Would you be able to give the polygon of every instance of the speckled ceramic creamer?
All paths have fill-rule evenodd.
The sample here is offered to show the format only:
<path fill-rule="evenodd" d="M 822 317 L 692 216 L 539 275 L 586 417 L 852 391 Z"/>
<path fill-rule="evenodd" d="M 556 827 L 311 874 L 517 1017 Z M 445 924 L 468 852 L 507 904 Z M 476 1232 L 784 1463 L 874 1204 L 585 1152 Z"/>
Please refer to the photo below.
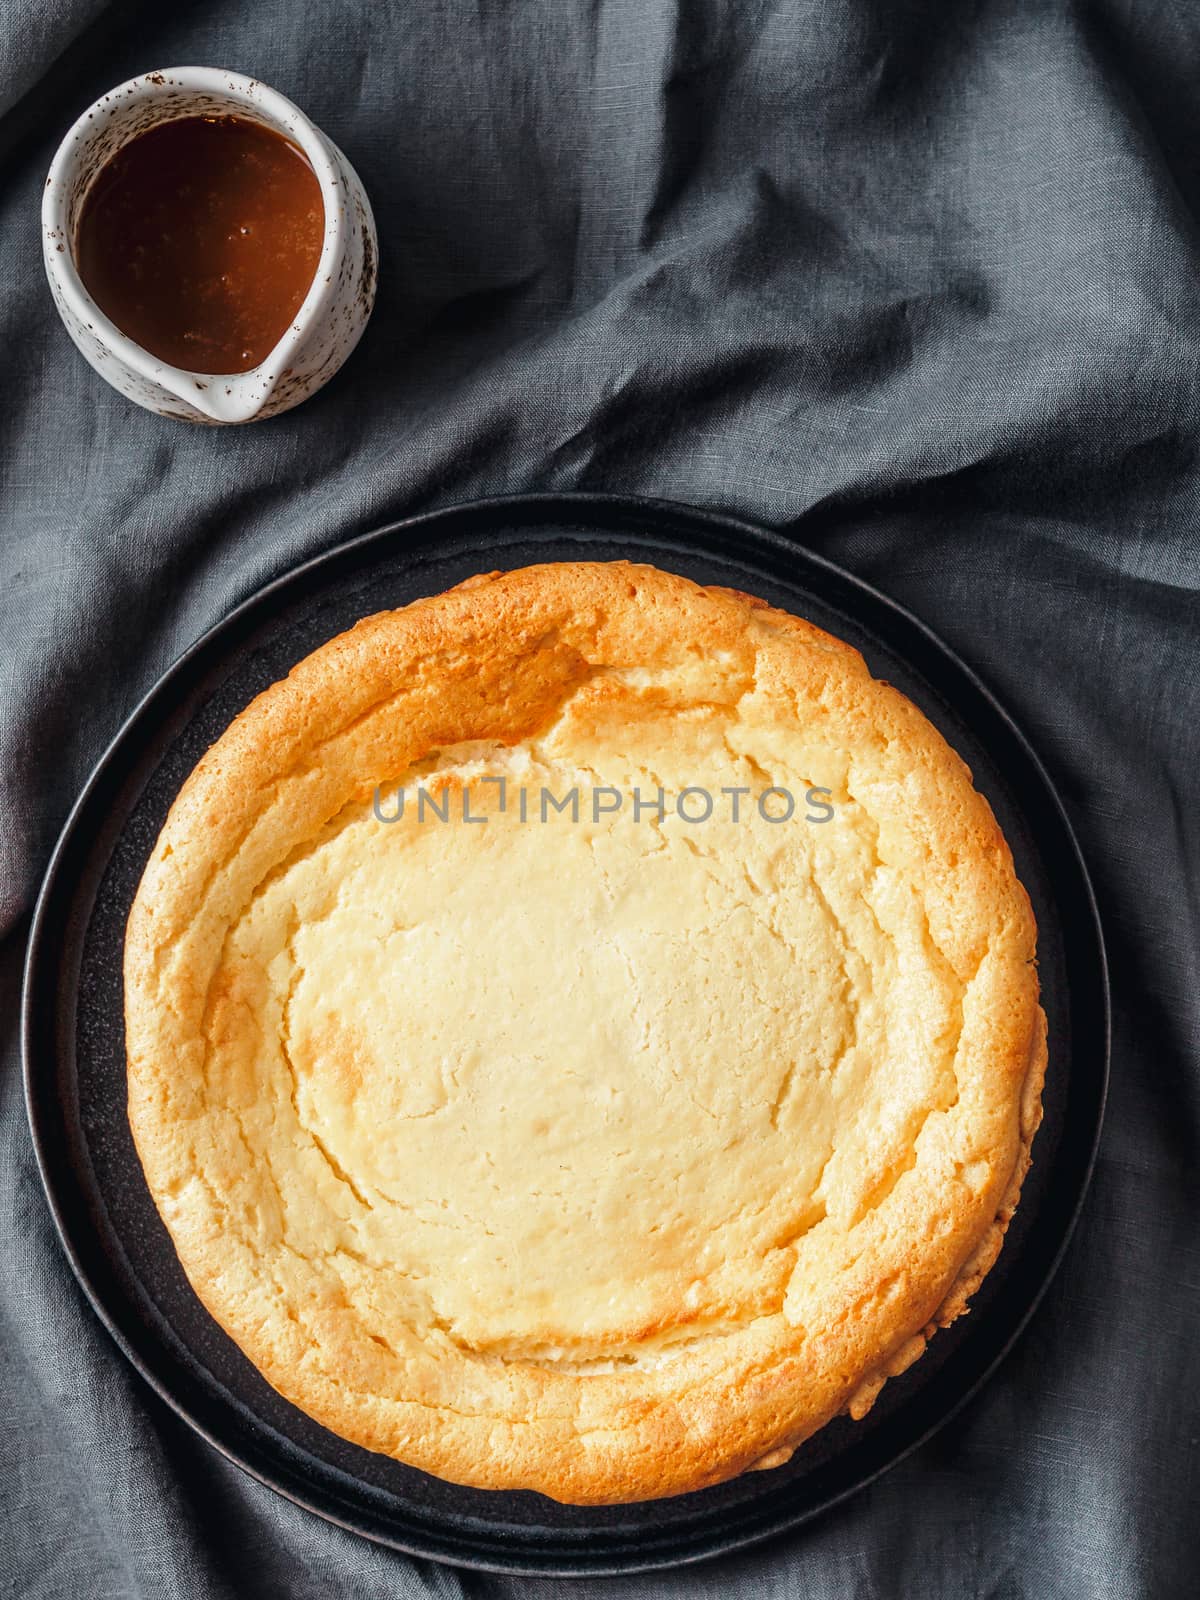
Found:
<path fill-rule="evenodd" d="M 298 405 L 332 377 L 356 345 L 374 304 L 378 243 L 371 209 L 359 178 L 337 147 L 287 98 L 253 79 L 215 68 L 182 67 L 152 71 L 111 90 L 80 117 L 59 146 L 46 182 L 42 210 L 44 261 L 55 303 L 74 342 L 94 368 L 124 396 L 159 414 L 208 423 L 241 423 L 268 417 Z M 326 215 L 322 249 L 314 280 L 292 323 L 265 361 L 252 370 L 231 376 L 186 371 L 159 360 L 120 331 L 97 306 L 80 279 L 75 260 L 75 241 L 83 201 L 94 179 L 115 152 L 139 134 L 160 123 L 188 116 L 232 114 L 267 127 L 292 140 L 306 154 L 319 183 Z"/>

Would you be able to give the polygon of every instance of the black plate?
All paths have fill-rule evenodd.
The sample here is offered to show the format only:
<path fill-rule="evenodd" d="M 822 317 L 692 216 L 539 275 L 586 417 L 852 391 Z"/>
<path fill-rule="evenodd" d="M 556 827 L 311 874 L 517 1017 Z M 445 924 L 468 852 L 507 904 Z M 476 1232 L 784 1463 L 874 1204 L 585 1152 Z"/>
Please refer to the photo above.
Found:
<path fill-rule="evenodd" d="M 414 1554 L 495 1571 L 528 1574 L 610 1574 L 667 1566 L 719 1554 L 799 1524 L 868 1482 L 941 1425 L 992 1369 L 1026 1322 L 1063 1252 L 1088 1180 L 1105 1100 L 1109 1003 L 1102 941 L 1089 882 L 1057 795 L 1026 741 L 971 672 L 913 617 L 846 573 L 774 533 L 669 505 L 579 496 L 486 501 L 402 522 L 348 542 L 263 589 L 192 647 L 138 708 L 99 765 L 73 812 L 53 858 L 35 916 L 25 982 L 23 1023 L 27 1106 L 44 1184 L 65 1249 L 83 1288 L 129 1360 L 184 1419 L 240 1466 L 291 1499 L 348 1528 Z M 476 572 L 555 558 L 641 558 L 696 579 L 746 590 L 824 626 L 860 647 L 873 670 L 913 698 L 967 760 L 1005 830 L 1038 917 L 1040 966 L 1052 1042 L 1044 1121 L 1021 1206 L 998 1264 L 975 1299 L 973 1314 L 938 1335 L 910 1373 L 889 1383 L 865 1422 L 835 1421 L 780 1468 L 677 1499 L 605 1509 L 564 1508 L 530 1492 L 492 1493 L 456 1487 L 342 1441 L 276 1395 L 191 1293 L 144 1182 L 126 1121 L 121 980 L 123 927 L 143 866 L 178 788 L 207 747 L 254 695 L 359 616 L 440 591 Z"/>

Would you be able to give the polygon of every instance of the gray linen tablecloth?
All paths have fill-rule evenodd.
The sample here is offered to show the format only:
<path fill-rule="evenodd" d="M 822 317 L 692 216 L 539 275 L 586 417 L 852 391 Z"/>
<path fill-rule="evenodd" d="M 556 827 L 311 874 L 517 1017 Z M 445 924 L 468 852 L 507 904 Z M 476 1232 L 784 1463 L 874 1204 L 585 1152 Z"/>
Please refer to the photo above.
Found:
<path fill-rule="evenodd" d="M 0 730 L 3 1075 L 0 1079 L 0 1595 L 68 1599 L 444 1595 L 943 1597 L 1190 1597 L 1200 1585 L 1200 822 L 1200 275 L 1200 9 L 1190 0 L 727 0 L 459 0 L 173 4 L 11 0 L 1 9 Z M 1026 727 L 1062 788 L 1096 879 L 1113 958 L 1116 1032 L 1112 1094 L 1095 1184 L 1060 1276 L 1014 1354 L 952 1426 L 875 1486 L 808 1530 L 738 1559 L 657 1579 L 567 1584 L 463 1576 L 377 1549 L 294 1508 L 231 1468 L 150 1395 L 91 1315 L 61 1255 L 37 1178 L 20 1090 L 15 1007 L 29 912 L 53 840 L 92 763 L 142 693 L 189 642 L 265 579 L 377 520 L 474 495 L 533 489 L 629 489 L 725 509 L 783 528 L 909 604 L 974 664 Z M 216 432 L 158 419 L 121 400 L 76 355 L 52 308 L 39 261 L 38 196 L 57 139 L 88 101 L 135 71 L 194 61 L 259 75 L 299 101 L 352 157 L 374 198 L 384 255 L 379 301 L 367 338 L 340 377 L 300 411 L 260 427 Z"/>

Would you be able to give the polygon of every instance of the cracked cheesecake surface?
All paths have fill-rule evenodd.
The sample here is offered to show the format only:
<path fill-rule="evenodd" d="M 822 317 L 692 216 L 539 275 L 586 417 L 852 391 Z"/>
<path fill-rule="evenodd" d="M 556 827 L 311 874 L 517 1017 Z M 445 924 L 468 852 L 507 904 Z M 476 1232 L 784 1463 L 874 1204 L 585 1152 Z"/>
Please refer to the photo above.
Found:
<path fill-rule="evenodd" d="M 358 624 L 256 699 L 206 755 L 178 797 L 146 869 L 126 933 L 126 1010 L 130 1120 L 151 1192 L 196 1293 L 277 1390 L 342 1436 L 462 1484 L 533 1488 L 565 1502 L 620 1502 L 683 1492 L 780 1460 L 840 1411 L 858 1414 L 965 1304 L 996 1256 L 1030 1156 L 1045 1061 L 1032 914 L 1000 831 L 965 767 L 921 713 L 839 640 L 756 601 L 646 567 L 581 562 L 496 574 Z"/>

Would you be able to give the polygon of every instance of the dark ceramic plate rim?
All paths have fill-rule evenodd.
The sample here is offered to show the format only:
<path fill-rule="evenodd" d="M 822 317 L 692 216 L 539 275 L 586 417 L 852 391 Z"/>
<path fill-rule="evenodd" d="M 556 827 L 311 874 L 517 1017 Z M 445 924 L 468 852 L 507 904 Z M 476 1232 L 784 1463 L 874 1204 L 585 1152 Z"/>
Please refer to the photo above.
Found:
<path fill-rule="evenodd" d="M 928 1440 L 977 1392 L 1022 1333 L 1062 1260 L 1090 1182 L 1107 1096 L 1110 1036 L 1108 973 L 1100 921 L 1087 869 L 1058 792 L 1021 730 L 970 667 L 917 617 L 864 581 L 781 534 L 737 519 L 651 498 L 579 494 L 492 497 L 405 518 L 352 537 L 281 574 L 254 592 L 196 640 L 164 673 L 128 717 L 100 759 L 72 809 L 51 857 L 32 922 L 24 975 L 21 1026 L 26 1105 L 39 1171 L 64 1253 L 95 1312 L 126 1357 L 161 1399 L 228 1460 L 286 1498 L 339 1526 L 406 1553 L 484 1571 L 526 1576 L 605 1576 L 668 1568 L 733 1552 L 797 1527 L 845 1500 Z M 905 659 L 914 639 L 936 665 L 956 676 L 987 709 L 1024 761 L 1068 853 L 1065 869 L 1086 919 L 1101 1012 L 1094 1030 L 1101 1058 L 1090 1063 L 1095 1078 L 1089 1128 L 1074 1131 L 1089 1140 L 1076 1164 L 1074 1201 L 1060 1219 L 1058 1245 L 1000 1341 L 956 1395 L 891 1454 L 834 1492 L 755 1521 L 752 1504 L 742 1508 L 734 1528 L 719 1523 L 680 1547 L 638 1549 L 636 1544 L 596 1562 L 580 1541 L 552 1552 L 519 1547 L 526 1530 L 514 1523 L 508 1555 L 490 1532 L 491 1550 L 480 1554 L 477 1540 L 465 1546 L 447 1528 L 438 1541 L 396 1537 L 366 1504 L 345 1504 L 327 1490 L 318 1495 L 272 1452 L 270 1430 L 263 1424 L 260 1456 L 253 1459 L 216 1426 L 201 1421 L 175 1393 L 160 1369 L 175 1359 L 142 1320 L 129 1332 L 84 1263 L 60 1192 L 54 1145 L 56 1071 L 53 1041 L 42 1057 L 40 1039 L 55 1037 L 55 1022 L 38 1015 L 38 1000 L 54 996 L 59 963 L 49 945 L 58 919 L 70 917 L 72 894 L 65 877 L 81 825 L 106 789 L 111 801 L 132 766 L 143 727 L 162 706 L 157 731 L 170 727 L 177 688 L 250 634 L 247 625 L 285 594 L 406 537 L 415 558 L 439 538 L 526 518 L 530 525 L 589 530 L 592 537 L 642 539 L 666 526 L 680 549 L 694 539 L 696 554 L 739 560 L 750 566 L 765 555 L 807 570 L 870 612 L 884 614 L 908 636 L 894 652 Z"/>

